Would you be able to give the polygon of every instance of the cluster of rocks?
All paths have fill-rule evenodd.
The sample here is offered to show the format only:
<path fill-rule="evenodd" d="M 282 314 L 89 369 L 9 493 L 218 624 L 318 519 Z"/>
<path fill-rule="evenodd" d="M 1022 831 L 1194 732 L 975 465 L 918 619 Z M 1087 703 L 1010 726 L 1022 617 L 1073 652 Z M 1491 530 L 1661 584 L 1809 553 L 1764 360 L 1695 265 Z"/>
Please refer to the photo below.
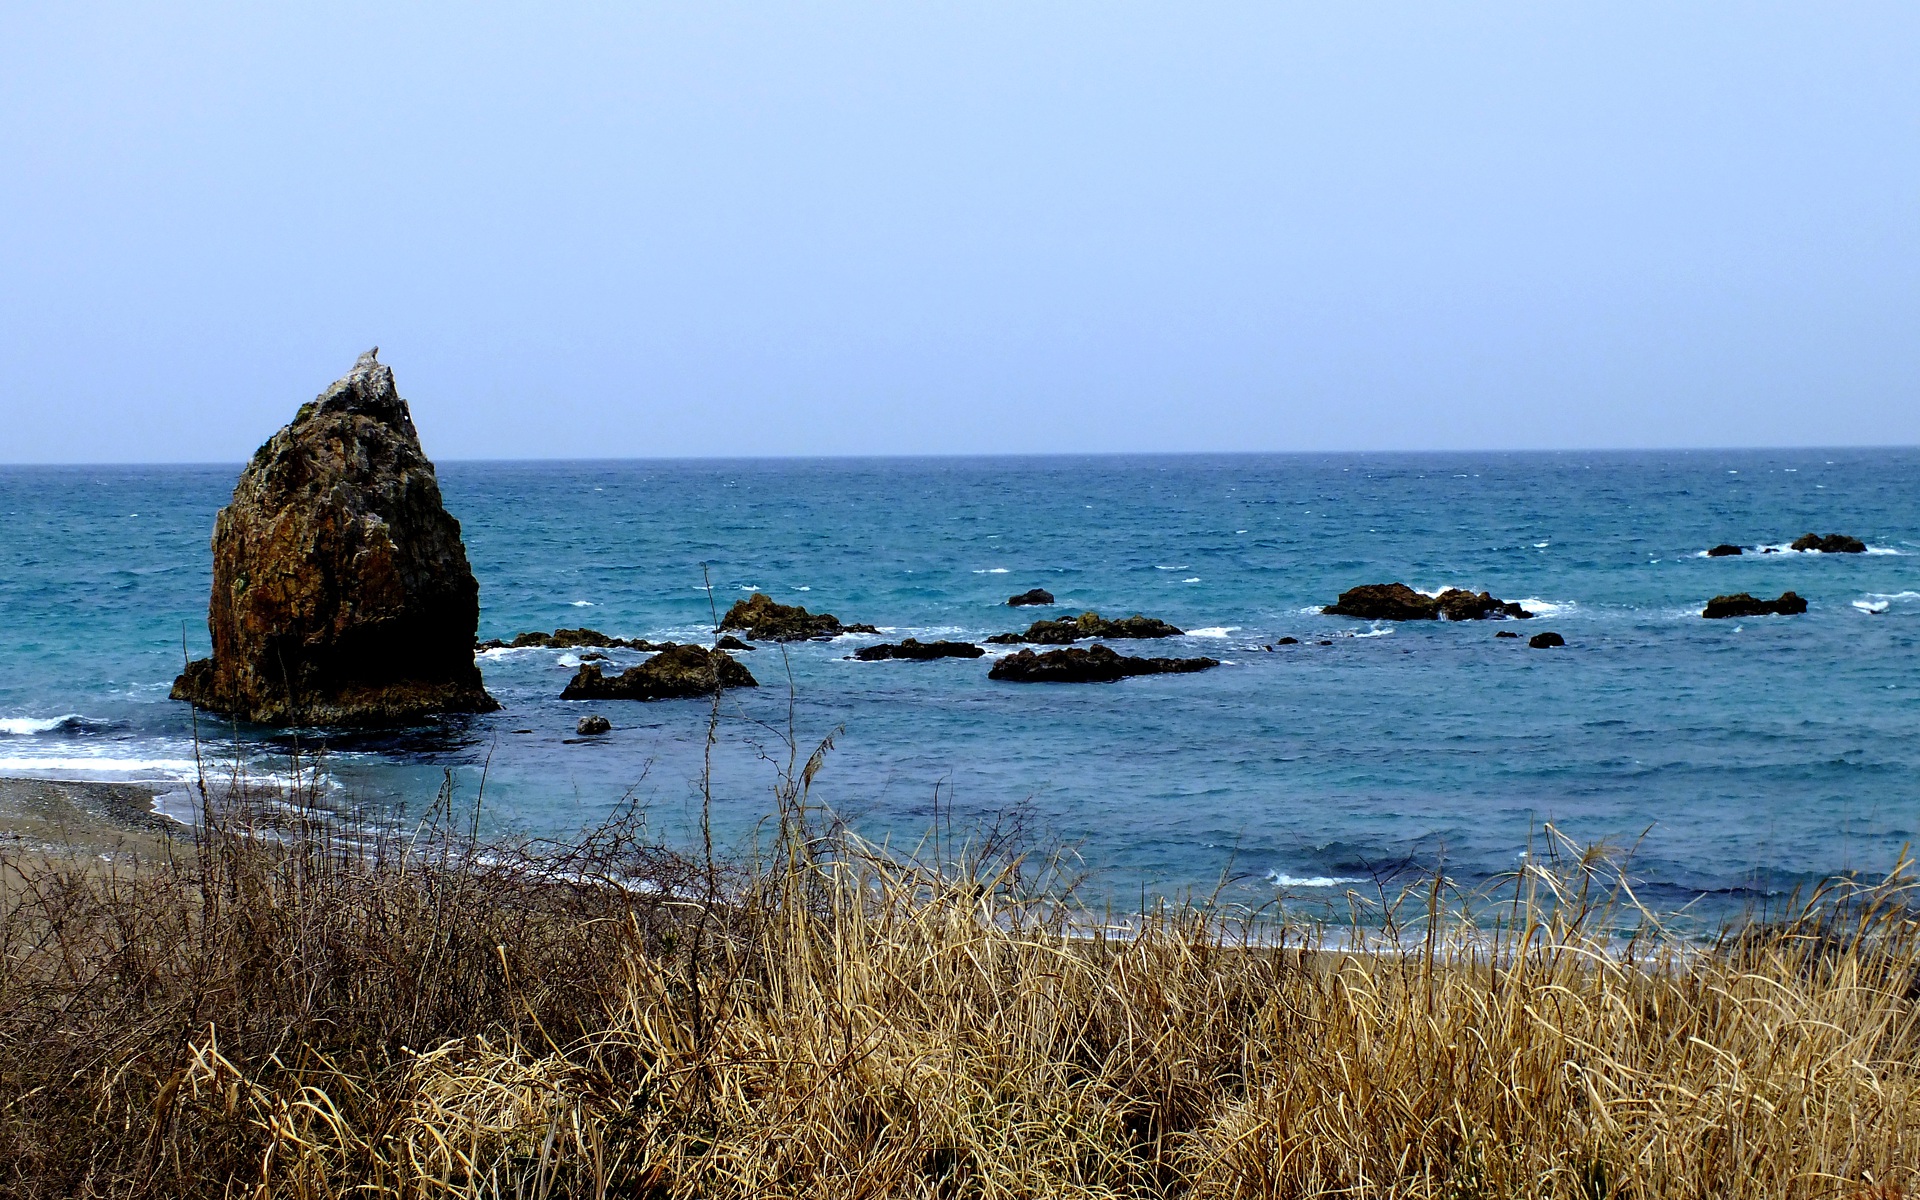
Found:
<path fill-rule="evenodd" d="M 1006 656 L 997 661 L 989 671 L 989 679 L 1025 683 L 1112 682 L 1135 676 L 1203 671 L 1219 665 L 1218 660 L 1206 657 L 1184 658 L 1146 658 L 1121 655 L 1102 644 L 1086 648 L 1070 648 L 1041 652 L 1026 649 Z"/>
<path fill-rule="evenodd" d="M 592 628 L 558 629 L 551 633 L 539 632 L 523 632 L 509 641 L 490 639 L 476 644 L 476 651 L 504 649 L 539 648 L 561 649 L 590 648 L 598 649 L 621 648 L 645 652 L 657 651 L 674 643 L 655 643 L 642 639 L 626 639 L 610 636 L 593 629 Z"/>
<path fill-rule="evenodd" d="M 1861 540 L 1846 534 L 1831 533 L 1824 536 L 1809 532 L 1792 541 L 1789 547 L 1792 551 L 1850 554 L 1866 553 L 1867 545 Z M 1739 545 L 1724 543 L 1708 549 L 1706 556 L 1716 558 L 1744 555 L 1744 549 Z M 1760 552 L 1764 554 L 1777 553 L 1774 547 L 1763 547 Z"/>
<path fill-rule="evenodd" d="M 723 689 L 758 686 L 748 669 L 723 651 L 687 644 L 668 644 L 649 660 L 608 678 L 597 664 L 584 662 L 559 697 L 569 700 L 607 699 L 654 700 L 710 696 Z"/>
<path fill-rule="evenodd" d="M 1322 613 L 1371 620 L 1426 620 L 1444 617 L 1449 620 L 1528 619 L 1534 616 L 1517 603 L 1503 601 L 1484 591 L 1477 594 L 1463 589 L 1451 588 L 1432 596 L 1414 590 L 1403 583 L 1362 585 L 1343 592 L 1336 603 L 1322 607 Z"/>
<path fill-rule="evenodd" d="M 1114 620 L 1104 618 L 1090 610 L 1077 617 L 1036 621 L 1023 633 L 1007 633 L 994 635 L 986 639 L 990 644 L 1026 644 L 1067 645 L 1076 641 L 1094 639 L 1154 639 L 1181 635 L 1183 631 L 1167 622 L 1137 614 L 1131 617 Z"/>
<path fill-rule="evenodd" d="M 847 633 L 879 633 L 873 625 L 843 623 L 831 613 L 813 614 L 802 606 L 779 604 L 763 593 L 755 592 L 748 598 L 735 603 L 722 620 L 720 630 L 741 630 L 749 639 L 784 642 L 808 640 L 828 640 Z"/>
<path fill-rule="evenodd" d="M 424 455 L 406 403 L 374 349 L 258 449 L 238 479 L 230 503 L 217 515 L 213 539 L 213 581 L 208 618 L 213 656 L 190 664 L 173 686 L 172 697 L 245 721 L 279 725 L 393 726 L 444 713 L 486 712 L 497 708 L 473 659 L 479 595 L 456 522 L 443 505 L 433 465 Z"/>
<path fill-rule="evenodd" d="M 1790 549 L 1802 552 L 1816 551 L 1822 553 L 1864 553 L 1867 548 L 1863 541 L 1848 535 L 1831 533 L 1823 537 L 1809 531 L 1791 543 Z"/>
<path fill-rule="evenodd" d="M 1711 599 L 1701 613 L 1704 618 L 1717 619 L 1768 615 L 1795 615 L 1805 613 L 1808 608 L 1807 601 L 1791 590 L 1772 600 L 1759 599 L 1745 592 L 1718 596 Z"/>
<path fill-rule="evenodd" d="M 982 657 L 986 652 L 980 647 L 967 642 L 937 641 L 924 643 L 910 637 L 899 643 L 880 644 L 861 648 L 849 657 L 861 661 L 908 660 L 922 661 L 944 658 L 963 658 L 970 659 Z"/>

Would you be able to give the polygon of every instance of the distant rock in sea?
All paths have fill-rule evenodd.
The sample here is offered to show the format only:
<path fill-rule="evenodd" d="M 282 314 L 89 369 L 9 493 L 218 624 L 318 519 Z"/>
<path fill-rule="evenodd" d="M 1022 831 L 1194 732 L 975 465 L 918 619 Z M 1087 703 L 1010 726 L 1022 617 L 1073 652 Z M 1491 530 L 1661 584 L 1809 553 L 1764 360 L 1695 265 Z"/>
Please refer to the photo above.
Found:
<path fill-rule="evenodd" d="M 406 403 L 397 393 L 391 371 L 370 351 L 256 451 L 215 522 L 209 625 L 213 657 L 190 664 L 173 686 L 172 696 L 211 711 L 267 725 L 305 724 L 373 727 L 409 724 L 437 714 L 496 710 L 473 659 L 479 592 L 462 543 L 459 524 L 444 508 L 432 463 L 424 456 Z"/>
<path fill-rule="evenodd" d="M 1476 594 L 1464 589 L 1449 588 L 1434 597 L 1418 592 L 1401 582 L 1388 584 L 1361 585 L 1343 592 L 1336 603 L 1322 608 L 1322 613 L 1371 620 L 1428 620 L 1443 617 L 1457 621 L 1493 618 L 1530 619 L 1533 615 L 1517 603 L 1503 601 L 1484 591 Z"/>
<path fill-rule="evenodd" d="M 1010 597 L 1006 603 L 1011 606 L 1051 605 L 1055 603 L 1055 598 L 1052 593 L 1040 588 L 1035 588 L 1026 592 Z"/>
<path fill-rule="evenodd" d="M 1076 641 L 1099 638 L 1110 639 L 1151 639 L 1182 635 L 1182 630 L 1163 621 L 1137 614 L 1131 617 L 1114 620 L 1103 618 L 1096 612 L 1088 611 L 1077 617 L 1036 621 L 1023 633 L 1008 633 L 995 635 L 985 640 L 992 644 L 1029 644 L 1066 645 Z"/>
<path fill-rule="evenodd" d="M 1120 655 L 1104 645 L 1097 644 L 1087 649 L 1070 648 L 1037 653 L 1031 650 L 1022 650 L 996 661 L 989 673 L 990 679 L 1026 683 L 1066 683 L 1111 682 L 1134 676 L 1204 671 L 1220 664 L 1213 658 L 1143 658 Z"/>
<path fill-rule="evenodd" d="M 1716 557 L 1739 556 L 1743 555 L 1742 547 L 1732 544 L 1720 544 L 1707 551 L 1707 557 Z"/>
<path fill-rule="evenodd" d="M 1822 553 L 1843 553 L 1847 554 L 1864 553 L 1868 547 L 1863 541 L 1848 535 L 1831 533 L 1823 537 L 1809 531 L 1791 543 L 1790 549 L 1802 552 L 1816 551 Z"/>
<path fill-rule="evenodd" d="M 1494 637 L 1497 639 L 1518 639 L 1520 635 L 1514 631 L 1508 630 L 1500 630 L 1495 633 Z"/>
<path fill-rule="evenodd" d="M 622 699 L 646 701 L 714 695 L 715 689 L 755 687 L 757 682 L 748 670 L 723 651 L 710 651 L 698 645 L 669 645 L 647 661 L 609 679 L 595 664 L 583 664 L 562 693 L 560 699 Z"/>
<path fill-rule="evenodd" d="M 1701 614 L 1705 618 L 1718 619 L 1767 615 L 1795 615 L 1805 613 L 1808 607 L 1807 602 L 1793 591 L 1787 591 L 1775 600 L 1759 599 L 1745 592 L 1715 597 L 1707 603 Z"/>
<path fill-rule="evenodd" d="M 1529 639 L 1528 644 L 1531 648 L 1550 648 L 1561 647 L 1566 644 L 1564 638 L 1556 632 L 1546 631 L 1534 635 Z"/>
<path fill-rule="evenodd" d="M 609 732 L 612 727 L 609 719 L 599 715 L 588 715 L 580 718 L 576 726 L 576 733 L 580 736 L 595 736 Z"/>
<path fill-rule="evenodd" d="M 494 638 L 477 644 L 476 649 L 481 651 L 501 649 L 542 648 L 566 649 L 581 648 L 623 648 L 646 652 L 657 650 L 672 643 L 653 643 L 643 639 L 626 639 L 610 636 L 589 628 L 566 629 L 562 628 L 549 633 L 539 632 L 523 632 L 509 642 Z"/>
<path fill-rule="evenodd" d="M 922 661 L 943 658 L 980 658 L 986 653 L 982 648 L 971 643 L 948 641 L 939 641 L 923 643 L 911 637 L 897 644 L 885 644 L 863 647 L 848 657 L 861 661 L 906 660 Z"/>
<path fill-rule="evenodd" d="M 763 593 L 755 592 L 747 599 L 736 602 L 728 611 L 721 623 L 721 630 L 739 630 L 752 640 L 790 641 L 827 639 L 847 633 L 879 633 L 875 626 L 860 624 L 843 624 L 831 613 L 813 614 L 801 606 L 779 604 Z"/>
<path fill-rule="evenodd" d="M 753 651 L 755 647 L 730 634 L 720 636 L 715 645 L 717 649 L 732 651 Z"/>

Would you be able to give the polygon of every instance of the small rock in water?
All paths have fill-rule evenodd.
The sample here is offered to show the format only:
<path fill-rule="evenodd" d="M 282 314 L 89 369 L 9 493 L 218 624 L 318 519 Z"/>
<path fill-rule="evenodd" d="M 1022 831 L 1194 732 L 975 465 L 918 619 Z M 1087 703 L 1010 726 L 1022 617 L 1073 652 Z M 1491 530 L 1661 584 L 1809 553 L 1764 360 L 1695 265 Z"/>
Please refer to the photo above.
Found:
<path fill-rule="evenodd" d="M 1010 606 L 1049 605 L 1055 604 L 1055 598 L 1052 593 L 1040 588 L 1035 588 L 1023 593 L 1010 597 L 1006 603 Z"/>
<path fill-rule="evenodd" d="M 1547 631 L 1537 634 L 1530 638 L 1528 643 L 1531 648 L 1548 648 L 1561 647 L 1566 644 L 1564 638 L 1556 632 Z"/>
<path fill-rule="evenodd" d="M 721 650 L 736 651 L 751 651 L 755 648 L 732 634 L 725 634 L 717 641 L 716 648 Z"/>
<path fill-rule="evenodd" d="M 1720 544 L 1707 551 L 1708 557 L 1716 557 L 1739 556 L 1743 555 L 1743 550 L 1740 546 L 1732 544 Z"/>
<path fill-rule="evenodd" d="M 1823 553 L 1864 553 L 1867 548 L 1864 542 L 1848 535 L 1832 533 L 1822 537 L 1809 531 L 1794 541 L 1790 548 L 1800 552 L 1816 551 Z"/>
<path fill-rule="evenodd" d="M 746 600 L 737 601 L 729 610 L 721 622 L 721 630 L 739 630 L 755 640 L 792 641 L 830 638 L 850 632 L 878 633 L 874 626 L 859 624 L 843 624 L 831 613 L 812 614 L 804 606 L 779 604 L 763 593 L 755 592 Z"/>
<path fill-rule="evenodd" d="M 1276 645 L 1294 645 L 1299 644 L 1299 640 L 1291 636 L 1286 636 L 1277 640 Z"/>
<path fill-rule="evenodd" d="M 984 649 L 970 643 L 949 641 L 920 642 L 912 637 L 900 643 L 863 647 L 849 657 L 861 661 L 906 660 L 923 661 L 941 658 L 978 658 L 985 654 Z"/>
<path fill-rule="evenodd" d="M 584 663 L 560 696 L 564 699 L 612 699 L 651 700 L 711 696 L 717 689 L 758 686 L 748 670 L 723 651 L 710 652 L 701 646 L 676 645 L 611 679 L 604 676 L 598 666 Z"/>
<path fill-rule="evenodd" d="M 1708 602 L 1700 615 L 1709 619 L 1719 619 L 1766 615 L 1795 615 L 1805 613 L 1808 607 L 1807 602 L 1792 591 L 1787 591 L 1775 600 L 1763 600 L 1746 593 L 1717 596 Z"/>
<path fill-rule="evenodd" d="M 995 635 L 985 640 L 992 644 L 1023 644 L 1066 645 L 1076 641 L 1099 638 L 1114 639 L 1154 639 L 1181 635 L 1183 631 L 1167 622 L 1137 614 L 1129 618 L 1113 619 L 1102 618 L 1097 612 L 1088 611 L 1078 617 L 1036 621 L 1023 633 L 1008 633 Z"/>
<path fill-rule="evenodd" d="M 1495 638 L 1514 639 L 1518 639 L 1519 635 L 1515 632 L 1508 630 L 1501 630 L 1496 632 Z"/>
<path fill-rule="evenodd" d="M 610 721 L 602 715 L 588 715 L 579 719 L 575 731 L 582 736 L 589 736 L 603 734 L 609 732 L 612 727 Z"/>
<path fill-rule="evenodd" d="M 1140 658 L 1120 655 L 1105 646 L 1097 644 L 1087 649 L 1070 648 L 1037 653 L 1031 650 L 1022 650 L 999 660 L 989 672 L 989 679 L 1027 683 L 1057 682 L 1064 683 L 1091 682 L 1112 682 L 1132 676 L 1169 673 L 1188 673 L 1206 670 L 1219 665 L 1218 660 L 1203 657 L 1179 659 L 1169 658 Z"/>
<path fill-rule="evenodd" d="M 1337 603 L 1322 607 L 1322 613 L 1371 620 L 1430 620 L 1442 617 L 1456 621 L 1505 617 L 1528 619 L 1533 615 L 1517 603 L 1503 601 L 1484 591 L 1476 594 L 1464 589 L 1449 588 L 1434 596 L 1424 594 L 1396 581 L 1390 584 L 1363 585 L 1343 591 Z"/>

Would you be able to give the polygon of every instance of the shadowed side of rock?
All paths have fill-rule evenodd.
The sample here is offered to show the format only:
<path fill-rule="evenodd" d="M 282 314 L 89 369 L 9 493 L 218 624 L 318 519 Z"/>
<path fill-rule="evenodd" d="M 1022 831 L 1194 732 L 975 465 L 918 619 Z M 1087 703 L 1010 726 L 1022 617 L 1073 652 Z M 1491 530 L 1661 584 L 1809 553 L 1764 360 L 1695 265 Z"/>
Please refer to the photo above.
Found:
<path fill-rule="evenodd" d="M 479 591 L 466 556 L 458 523 L 444 508 L 432 464 L 423 454 L 405 401 L 398 396 L 391 371 L 370 352 L 256 451 L 215 522 L 209 625 L 213 657 L 190 665 L 174 684 L 173 696 L 208 710 L 259 724 L 398 726 L 441 714 L 496 710 L 473 659 Z"/>

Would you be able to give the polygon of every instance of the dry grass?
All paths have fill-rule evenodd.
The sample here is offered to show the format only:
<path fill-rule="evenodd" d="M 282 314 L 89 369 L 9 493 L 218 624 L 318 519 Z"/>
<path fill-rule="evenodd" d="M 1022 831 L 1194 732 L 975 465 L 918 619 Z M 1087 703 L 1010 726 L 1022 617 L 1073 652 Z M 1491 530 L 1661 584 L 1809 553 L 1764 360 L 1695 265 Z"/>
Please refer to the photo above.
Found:
<path fill-rule="evenodd" d="M 782 788 L 777 840 L 760 859 L 728 866 L 648 845 L 624 822 L 572 844 L 477 849 L 443 808 L 424 835 L 348 843 L 309 823 L 261 836 L 254 820 L 212 820 L 192 853 L 118 872 L 21 862 L 0 921 L 0 1186 L 17 1195 L 832 1197 L 1274 1196 L 1897 1197 L 1920 1190 L 1920 1096 L 1913 1003 L 1919 954 L 1904 875 L 1873 889 L 1828 888 L 1794 918 L 1704 947 L 1651 931 L 1621 940 L 1633 911 L 1600 856 L 1572 854 L 1531 867 L 1500 906 L 1480 909 L 1436 882 L 1388 907 L 1366 938 L 1244 921 L 1188 905 L 1106 931 L 1031 861 L 994 844 L 914 861 L 811 827 L 804 792 L 817 761 Z"/>

